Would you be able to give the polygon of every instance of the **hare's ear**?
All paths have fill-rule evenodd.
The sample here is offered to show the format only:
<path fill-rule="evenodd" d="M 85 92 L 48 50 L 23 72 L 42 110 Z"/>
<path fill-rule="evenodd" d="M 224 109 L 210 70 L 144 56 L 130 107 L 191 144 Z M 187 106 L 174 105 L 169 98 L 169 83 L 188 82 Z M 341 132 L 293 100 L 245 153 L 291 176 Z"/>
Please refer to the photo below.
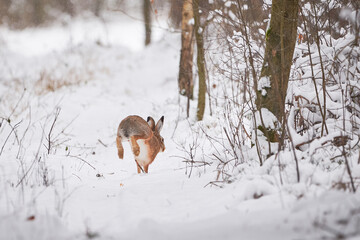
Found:
<path fill-rule="evenodd" d="M 153 118 L 149 116 L 148 115 L 147 122 L 152 130 L 154 131 L 155 129 L 155 122 Z"/>
<path fill-rule="evenodd" d="M 164 116 L 162 116 L 158 121 L 155 127 L 155 130 L 158 132 L 160 132 L 163 126 L 164 118 Z"/>

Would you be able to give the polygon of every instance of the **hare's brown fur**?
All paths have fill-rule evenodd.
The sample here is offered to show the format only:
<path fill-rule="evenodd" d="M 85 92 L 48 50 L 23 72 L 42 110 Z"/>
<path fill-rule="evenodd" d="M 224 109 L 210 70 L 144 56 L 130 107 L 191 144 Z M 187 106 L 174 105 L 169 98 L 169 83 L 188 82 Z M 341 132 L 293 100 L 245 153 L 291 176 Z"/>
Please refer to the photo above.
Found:
<path fill-rule="evenodd" d="M 118 155 L 120 159 L 123 159 L 124 150 L 122 144 L 123 141 L 129 141 L 132 150 L 134 154 L 138 172 L 139 174 L 142 168 L 147 174 L 149 165 L 153 162 L 156 156 L 160 151 L 164 151 L 165 147 L 163 139 L 160 135 L 160 132 L 164 121 L 164 117 L 161 118 L 156 125 L 154 119 L 149 116 L 147 122 L 142 118 L 138 116 L 132 115 L 134 116 L 129 116 L 122 120 L 118 128 L 116 141 L 118 150 Z"/>

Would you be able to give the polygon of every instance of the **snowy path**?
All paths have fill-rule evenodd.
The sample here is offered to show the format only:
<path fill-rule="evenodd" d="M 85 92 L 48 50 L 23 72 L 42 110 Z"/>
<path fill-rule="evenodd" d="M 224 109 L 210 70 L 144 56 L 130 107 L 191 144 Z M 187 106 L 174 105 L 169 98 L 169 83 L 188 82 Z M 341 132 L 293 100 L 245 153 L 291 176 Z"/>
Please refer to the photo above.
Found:
<path fill-rule="evenodd" d="M 120 55 L 112 54 L 110 59 L 104 60 L 111 73 L 109 78 L 97 80 L 75 90 L 61 103 L 63 115 L 73 117 L 72 112 L 79 115 L 71 126 L 74 145 L 94 146 L 89 153 L 85 153 L 86 160 L 94 166 L 96 170 L 74 159 L 73 164 L 65 163 L 68 168 L 67 174 L 73 174 L 66 182 L 66 193 L 72 193 L 64 204 L 62 215 L 66 226 L 75 231 L 87 228 L 105 238 L 119 236 L 123 239 L 140 239 L 146 236 L 156 239 L 189 239 L 238 239 L 238 235 L 253 239 L 260 239 L 269 234 L 280 240 L 285 231 L 278 233 L 280 227 L 288 233 L 285 239 L 292 235 L 290 226 L 281 226 L 284 212 L 277 198 L 265 198 L 259 201 L 251 200 L 240 205 L 245 193 L 237 183 L 224 189 L 204 187 L 209 181 L 213 180 L 214 174 L 206 174 L 199 178 L 195 176 L 189 179 L 184 173 L 184 165 L 179 158 L 174 157 L 182 154 L 171 139 L 178 113 L 176 76 L 178 63 L 178 49 L 171 43 L 173 38 L 164 40 L 139 53 L 119 52 Z M 119 160 L 116 155 L 115 136 L 116 129 L 120 120 L 131 114 L 136 114 L 145 118 L 149 115 L 157 119 L 165 115 L 165 124 L 161 135 L 165 138 L 166 151 L 158 156 L 149 169 L 150 174 L 137 174 L 133 157 L 128 144 L 125 144 L 125 160 Z M 272 224 L 274 220 L 274 211 L 276 209 L 278 226 Z M 269 203 L 274 204 L 271 211 L 268 207 Z M 99 139 L 109 147 L 104 147 L 98 140 Z M 261 211 L 264 204 L 267 210 Z M 98 173 L 102 177 L 95 177 Z"/>

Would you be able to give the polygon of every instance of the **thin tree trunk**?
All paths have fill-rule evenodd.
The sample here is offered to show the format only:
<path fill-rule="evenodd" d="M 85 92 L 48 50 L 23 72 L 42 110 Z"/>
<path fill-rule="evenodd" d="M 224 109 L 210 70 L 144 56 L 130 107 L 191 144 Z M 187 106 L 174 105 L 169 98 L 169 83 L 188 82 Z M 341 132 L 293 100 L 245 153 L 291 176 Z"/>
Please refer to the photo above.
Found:
<path fill-rule="evenodd" d="M 354 44 L 355 46 L 359 46 L 359 33 L 360 29 L 359 22 L 357 20 L 359 16 L 360 12 L 360 6 L 359 2 L 355 1 L 353 1 L 351 2 L 356 11 L 355 18 L 354 28 L 355 36 Z"/>
<path fill-rule="evenodd" d="M 260 80 L 268 79 L 270 82 L 270 86 L 265 87 L 266 93 L 265 95 L 257 89 L 257 98 L 256 102 L 258 109 L 266 108 L 272 112 L 277 118 L 280 123 L 283 120 L 285 111 L 285 101 L 288 83 L 297 34 L 298 8 L 298 0 L 273 0 L 272 3 L 270 26 L 266 33 L 266 44 L 264 61 Z"/>
<path fill-rule="evenodd" d="M 325 72 L 322 57 L 321 52 L 320 41 L 320 37 L 318 31 L 318 27 L 316 23 L 315 26 L 316 32 L 315 35 L 315 40 L 318 51 L 322 76 L 322 83 L 323 103 L 323 109 L 322 113 L 323 113 L 322 117 L 323 119 L 323 123 L 321 127 L 321 135 L 322 137 L 324 133 L 324 129 L 326 130 L 327 135 L 329 130 L 324 128 L 325 127 L 326 119 L 327 108 L 326 105 L 326 83 Z M 311 5 L 314 12 L 315 22 L 318 23 L 318 17 L 315 5 L 312 3 Z"/>
<path fill-rule="evenodd" d="M 205 64 L 203 36 L 203 30 L 200 25 L 199 2 L 199 0 L 193 0 L 194 23 L 194 30 L 196 39 L 197 49 L 197 65 L 198 69 L 199 85 L 198 99 L 197 116 L 197 120 L 200 121 L 203 119 L 204 111 L 205 111 L 206 89 L 206 79 Z"/>
<path fill-rule="evenodd" d="M 193 60 L 193 25 L 190 21 L 193 17 L 193 6 L 192 0 L 184 0 L 182 12 L 182 18 L 181 27 L 182 31 L 181 36 L 181 52 L 179 68 L 179 75 L 178 79 L 179 91 L 180 94 L 188 97 L 188 99 L 193 99 L 193 74 L 192 70 Z"/>
<path fill-rule="evenodd" d="M 145 46 L 149 45 L 151 42 L 151 9 L 150 0 L 143 0 L 143 10 L 145 26 Z"/>

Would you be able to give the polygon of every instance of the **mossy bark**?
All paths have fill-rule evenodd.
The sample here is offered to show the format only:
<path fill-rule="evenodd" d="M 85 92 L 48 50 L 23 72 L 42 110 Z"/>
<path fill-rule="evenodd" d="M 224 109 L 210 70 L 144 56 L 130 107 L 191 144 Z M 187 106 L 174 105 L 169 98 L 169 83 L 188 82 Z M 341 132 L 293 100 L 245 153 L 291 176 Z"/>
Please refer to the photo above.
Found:
<path fill-rule="evenodd" d="M 192 0 L 184 0 L 183 5 L 182 11 L 181 32 L 182 30 L 181 37 L 181 52 L 179 68 L 179 74 L 178 78 L 179 92 L 181 95 L 188 96 L 189 100 L 193 98 L 193 85 L 194 87 L 193 78 L 193 73 L 192 69 L 193 61 L 193 25 L 190 21 L 193 17 L 193 4 Z"/>
<path fill-rule="evenodd" d="M 257 95 L 256 105 L 258 109 L 266 108 L 274 114 L 281 123 L 283 119 L 285 111 L 285 101 L 287 90 L 290 71 L 297 35 L 298 10 L 299 0 L 273 0 L 272 3 L 270 26 L 266 34 L 266 44 L 264 60 L 261 75 L 261 77 L 269 77 L 271 86 L 265 88 L 267 94 L 263 95 L 260 90 L 256 89 Z"/>
<path fill-rule="evenodd" d="M 203 30 L 200 26 L 199 2 L 199 0 L 193 0 L 194 23 L 194 29 L 197 47 L 197 65 L 198 69 L 199 85 L 198 99 L 197 114 L 197 120 L 200 121 L 203 119 L 204 111 L 205 111 L 206 91 L 206 83 L 205 62 L 204 51 Z"/>

